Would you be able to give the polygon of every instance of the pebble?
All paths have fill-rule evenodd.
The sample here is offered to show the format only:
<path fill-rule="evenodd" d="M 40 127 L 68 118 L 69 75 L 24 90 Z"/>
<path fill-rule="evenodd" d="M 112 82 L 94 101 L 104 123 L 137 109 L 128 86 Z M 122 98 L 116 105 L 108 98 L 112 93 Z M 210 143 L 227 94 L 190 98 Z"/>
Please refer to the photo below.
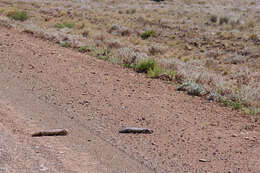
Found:
<path fill-rule="evenodd" d="M 250 138 L 249 137 L 245 137 L 245 140 L 250 140 Z"/>
<path fill-rule="evenodd" d="M 43 165 L 40 165 L 40 171 L 47 171 L 49 169 Z"/>

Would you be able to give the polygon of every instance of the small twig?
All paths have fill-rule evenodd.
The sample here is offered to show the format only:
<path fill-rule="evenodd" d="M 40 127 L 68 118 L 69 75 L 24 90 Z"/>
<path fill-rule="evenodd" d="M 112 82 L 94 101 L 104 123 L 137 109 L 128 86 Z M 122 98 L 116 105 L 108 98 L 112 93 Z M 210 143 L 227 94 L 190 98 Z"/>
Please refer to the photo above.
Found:
<path fill-rule="evenodd" d="M 153 130 L 146 128 L 139 128 L 132 127 L 128 128 L 125 128 L 119 131 L 119 133 L 140 133 L 149 134 L 153 133 Z"/>
<path fill-rule="evenodd" d="M 32 137 L 36 137 L 47 136 L 64 136 L 68 134 L 68 131 L 65 129 L 54 129 L 50 130 L 45 130 L 37 132 L 33 134 L 32 133 Z"/>

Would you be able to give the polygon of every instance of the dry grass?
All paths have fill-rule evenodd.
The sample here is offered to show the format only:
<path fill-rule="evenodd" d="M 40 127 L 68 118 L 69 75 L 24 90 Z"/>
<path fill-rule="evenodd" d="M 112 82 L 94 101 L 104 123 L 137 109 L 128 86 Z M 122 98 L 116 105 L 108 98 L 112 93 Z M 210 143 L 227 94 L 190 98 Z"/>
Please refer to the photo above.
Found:
<path fill-rule="evenodd" d="M 243 0 L 210 0 L 206 1 L 188 0 L 177 0 L 158 2 L 147 0 L 140 1 L 136 0 L 124 1 L 126 0 L 102 0 L 98 1 L 90 0 L 64 0 L 56 1 L 48 0 L 44 1 L 38 0 L 33 1 L 17 0 L 4 0 L 0 2 L 0 16 L 6 16 L 11 9 L 27 10 L 30 15 L 30 19 L 22 23 L 15 23 L 17 27 L 29 29 L 34 30 L 46 37 L 59 43 L 63 43 L 64 41 L 73 47 L 79 47 L 87 45 L 89 47 L 105 48 L 110 50 L 109 59 L 115 63 L 132 64 L 137 64 L 145 59 L 154 58 L 165 71 L 169 70 L 176 71 L 175 79 L 181 82 L 188 80 L 192 80 L 205 86 L 208 91 L 216 90 L 221 91 L 232 98 L 232 95 L 238 95 L 239 99 L 244 101 L 253 106 L 259 107 L 260 103 L 259 95 L 260 81 L 260 53 L 259 49 L 260 41 L 260 15 L 256 12 L 260 6 L 260 2 L 256 1 L 253 3 Z M 52 27 L 59 23 L 60 27 Z M 68 20 L 70 25 L 65 25 Z"/>

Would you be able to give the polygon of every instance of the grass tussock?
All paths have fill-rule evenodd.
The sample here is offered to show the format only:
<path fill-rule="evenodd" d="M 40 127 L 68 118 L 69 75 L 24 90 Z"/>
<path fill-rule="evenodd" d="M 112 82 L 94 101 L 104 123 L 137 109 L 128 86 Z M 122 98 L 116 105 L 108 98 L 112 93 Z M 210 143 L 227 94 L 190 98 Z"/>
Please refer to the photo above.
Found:
<path fill-rule="evenodd" d="M 8 11 L 7 12 L 7 17 L 8 17 L 14 20 L 19 21 L 25 21 L 30 18 L 29 17 L 29 16 L 27 12 L 28 11 L 20 10 L 10 10 Z"/>
<path fill-rule="evenodd" d="M 150 30 L 146 31 L 141 34 L 141 38 L 145 40 L 146 39 L 147 39 L 151 37 L 156 37 L 157 35 L 157 33 L 153 30 Z"/>
<path fill-rule="evenodd" d="M 64 29 L 62 28 L 67 28 L 71 29 L 75 27 L 75 24 L 71 22 L 64 22 L 62 23 L 58 23 L 54 25 L 55 28 Z"/>
<path fill-rule="evenodd" d="M 149 60 L 145 60 L 141 61 L 138 65 L 137 63 L 135 70 L 139 73 L 146 73 L 151 70 L 155 70 L 153 69 L 157 68 L 158 65 L 154 59 L 147 59 Z"/>

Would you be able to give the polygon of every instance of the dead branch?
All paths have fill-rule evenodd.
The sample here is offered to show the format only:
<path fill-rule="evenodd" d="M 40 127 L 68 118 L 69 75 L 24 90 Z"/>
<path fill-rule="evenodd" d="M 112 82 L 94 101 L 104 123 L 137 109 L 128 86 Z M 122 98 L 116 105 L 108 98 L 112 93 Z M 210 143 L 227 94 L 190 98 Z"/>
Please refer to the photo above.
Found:
<path fill-rule="evenodd" d="M 44 130 L 37 132 L 33 134 L 32 133 L 32 137 L 36 137 L 47 136 L 66 136 L 68 133 L 69 132 L 65 129 L 54 129 L 50 130 Z"/>
<path fill-rule="evenodd" d="M 153 133 L 153 130 L 146 128 L 139 128 L 132 127 L 128 128 L 125 128 L 119 131 L 119 133 L 140 133 L 149 134 Z"/>

